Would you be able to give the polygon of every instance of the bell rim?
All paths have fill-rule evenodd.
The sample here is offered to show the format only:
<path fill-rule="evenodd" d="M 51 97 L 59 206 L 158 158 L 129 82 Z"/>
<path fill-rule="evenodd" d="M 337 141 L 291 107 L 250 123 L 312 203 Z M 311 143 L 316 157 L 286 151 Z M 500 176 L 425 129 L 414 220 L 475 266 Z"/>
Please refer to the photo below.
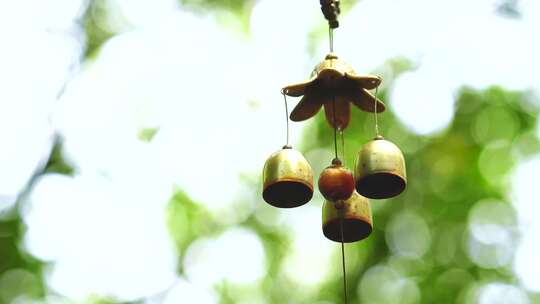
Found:
<path fill-rule="evenodd" d="M 270 183 L 266 183 L 263 187 L 263 191 L 262 195 L 265 202 L 274 207 L 287 209 L 294 208 L 307 204 L 313 197 L 314 189 L 313 191 L 313 186 L 309 183 L 300 179 L 287 178 L 283 179 L 277 180 Z M 286 205 L 280 205 L 275 203 L 270 199 L 268 197 L 268 191 L 270 187 L 283 182 L 291 182 L 299 184 L 307 188 L 309 194 L 306 199 L 294 204 Z"/>
<path fill-rule="evenodd" d="M 390 174 L 394 175 L 399 176 L 405 180 L 406 182 L 406 178 L 405 174 L 396 173 L 396 171 L 382 170 L 373 170 L 372 172 L 371 170 L 369 175 L 380 174 Z M 369 176 L 364 173 L 357 178 L 355 177 L 356 180 L 362 179 L 368 177 L 366 176 Z"/>
<path fill-rule="evenodd" d="M 382 171 L 376 171 L 370 174 L 355 179 L 355 188 L 358 193 L 363 196 L 372 199 L 386 199 L 394 197 L 399 195 L 405 191 L 407 184 L 407 180 L 405 176 L 394 172 Z M 391 177 L 392 187 L 385 187 L 386 189 L 390 189 L 392 190 L 384 193 L 388 194 L 373 194 L 378 191 L 369 191 L 369 187 L 368 185 L 373 182 L 365 181 L 381 176 L 385 178 Z"/>
<path fill-rule="evenodd" d="M 302 179 L 294 178 L 279 178 L 278 180 L 270 181 L 265 181 L 263 185 L 264 190 L 263 191 L 263 192 L 269 187 L 277 183 L 284 182 L 295 182 L 303 184 L 308 187 L 312 192 L 314 189 L 312 184 Z"/>
<path fill-rule="evenodd" d="M 367 232 L 363 232 L 360 236 L 361 237 L 351 238 L 346 239 L 344 234 L 343 243 L 351 243 L 363 240 L 369 237 L 373 231 L 373 226 L 372 219 L 364 216 L 345 216 L 343 219 L 339 218 L 333 219 L 323 223 L 322 228 L 324 236 L 328 239 L 335 242 L 342 243 L 341 235 L 337 236 L 330 232 L 328 226 L 332 225 L 340 225 L 339 221 L 343 220 L 347 220 L 360 221 L 364 227 L 368 227 Z"/>

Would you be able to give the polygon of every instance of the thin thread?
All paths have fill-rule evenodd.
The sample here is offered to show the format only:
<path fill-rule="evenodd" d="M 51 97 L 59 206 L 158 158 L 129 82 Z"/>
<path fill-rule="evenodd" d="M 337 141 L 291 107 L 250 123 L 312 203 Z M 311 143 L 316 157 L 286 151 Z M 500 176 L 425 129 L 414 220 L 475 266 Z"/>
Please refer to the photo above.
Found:
<path fill-rule="evenodd" d="M 343 163 L 345 164 L 346 155 L 345 150 L 344 135 L 344 131 L 340 129 L 339 131 L 340 133 L 341 140 L 341 144 Z"/>
<path fill-rule="evenodd" d="M 375 127 L 375 129 L 376 136 L 379 136 L 378 116 L 377 106 L 378 104 L 377 99 L 378 91 L 378 87 L 376 87 L 375 91 L 374 108 Z"/>
<path fill-rule="evenodd" d="M 348 304 L 347 289 L 346 273 L 345 260 L 344 239 L 343 222 L 343 218 L 341 218 L 340 223 L 341 242 L 342 260 L 343 279 L 344 293 L 345 304 Z"/>
<path fill-rule="evenodd" d="M 286 145 L 289 146 L 289 120 L 288 107 L 287 102 L 286 95 L 284 90 L 282 90 L 282 95 L 283 93 L 285 107 L 286 121 Z"/>
<path fill-rule="evenodd" d="M 333 120 L 334 138 L 335 153 L 335 157 L 336 159 L 340 157 L 338 157 L 337 138 L 337 132 L 336 117 L 335 98 L 335 94 L 333 97 L 332 104 Z"/>
<path fill-rule="evenodd" d="M 334 33 L 334 29 L 330 27 L 329 28 L 329 40 L 330 52 L 332 53 L 334 49 L 334 39 L 333 35 Z"/>

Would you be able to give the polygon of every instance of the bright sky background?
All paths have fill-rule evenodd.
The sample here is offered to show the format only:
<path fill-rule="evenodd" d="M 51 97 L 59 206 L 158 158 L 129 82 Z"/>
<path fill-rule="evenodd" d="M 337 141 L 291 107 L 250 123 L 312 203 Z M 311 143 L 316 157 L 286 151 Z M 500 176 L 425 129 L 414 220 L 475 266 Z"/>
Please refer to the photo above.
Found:
<path fill-rule="evenodd" d="M 257 174 L 268 155 L 284 145 L 282 86 L 305 79 L 326 53 L 327 43 L 322 40 L 315 57 L 307 55 L 307 34 L 319 24 L 321 18 L 317 1 L 260 0 L 252 11 L 248 38 L 223 27 L 213 16 L 198 17 L 182 10 L 175 0 L 110 0 L 108 4 L 134 28 L 107 41 L 94 60 L 78 66 L 84 42 L 75 21 L 80 15 L 81 0 L 25 0 L 0 2 L 0 35 L 3 41 L 0 57 L 0 140 L 0 216 L 7 216 L 21 190 L 47 158 L 55 131 L 63 135 L 67 156 L 77 167 L 76 177 L 49 175 L 39 178 L 23 217 L 29 228 L 23 244 L 37 258 L 56 263 L 48 271 L 47 284 L 53 291 L 73 299 L 82 299 L 93 293 L 110 295 L 126 300 L 149 297 L 148 303 L 182 303 L 218 303 L 211 286 L 226 278 L 238 283 L 255 281 L 265 276 L 266 263 L 261 241 L 253 231 L 231 228 L 215 239 L 199 239 L 190 248 L 184 262 L 186 277 L 176 275 L 176 255 L 165 225 L 164 208 L 174 185 L 181 187 L 197 201 L 205 202 L 216 214 L 227 209 L 243 189 L 237 182 L 239 174 Z M 402 121 L 418 134 L 431 134 L 444 129 L 451 120 L 456 89 L 465 84 L 478 88 L 497 83 L 509 89 L 532 90 L 539 96 L 540 85 L 534 72 L 540 70 L 540 1 L 520 1 L 521 20 L 493 14 L 497 1 L 363 0 L 342 18 L 342 26 L 336 33 L 336 52 L 360 73 L 380 68 L 386 59 L 400 56 L 411 59 L 418 68 L 397 78 L 390 95 L 390 105 Z M 514 174 L 513 202 L 517 209 L 522 238 L 514 257 L 501 246 L 501 264 L 512 263 L 521 283 L 515 286 L 495 282 L 481 288 L 479 303 L 495 303 L 504 295 L 528 304 L 524 290 L 540 292 L 540 245 L 540 223 L 534 217 L 540 212 L 535 183 L 540 167 L 539 157 L 522 162 Z M 320 225 L 320 209 L 312 207 L 280 214 L 280 223 L 291 226 L 295 248 L 286 261 L 286 275 L 304 286 L 314 286 L 326 278 L 329 270 L 314 267 L 334 252 L 318 230 L 308 228 Z M 479 202 L 470 214 L 472 235 L 486 244 L 505 243 L 504 223 L 475 223 L 475 213 L 482 208 L 494 209 L 498 202 Z M 141 142 L 136 135 L 143 128 L 156 128 L 160 130 L 150 143 Z M 401 220 L 413 223 L 419 233 L 430 234 L 425 225 L 414 213 Z M 296 144 L 305 124 L 292 124 L 292 142 Z M 300 248 L 327 248 L 308 258 L 302 257 Z M 369 271 L 365 284 L 369 284 L 369 276 L 393 275 L 381 267 Z M 411 255 L 422 256 L 425 247 L 405 248 Z M 248 257 L 229 249 L 241 245 Z M 71 80 L 61 98 L 57 98 L 66 80 Z M 212 185 L 213 191 L 208 191 L 208 179 L 222 181 Z M 485 239 L 486 231 L 498 237 Z M 404 222 L 395 221 L 396 232 Z"/>

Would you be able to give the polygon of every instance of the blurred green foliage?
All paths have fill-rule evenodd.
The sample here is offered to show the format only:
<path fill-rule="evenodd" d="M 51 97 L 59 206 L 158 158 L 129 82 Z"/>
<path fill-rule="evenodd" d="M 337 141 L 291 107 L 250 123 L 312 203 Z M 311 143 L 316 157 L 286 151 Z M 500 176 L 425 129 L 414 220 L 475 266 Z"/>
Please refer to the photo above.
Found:
<path fill-rule="evenodd" d="M 93 57 L 101 45 L 116 34 L 114 28 L 108 25 L 108 20 L 111 18 L 110 13 L 106 6 L 107 0 L 90 0 L 82 20 L 86 36 L 86 51 L 85 58 Z"/>
<path fill-rule="evenodd" d="M 204 13 L 209 11 L 219 10 L 223 10 L 232 12 L 235 16 L 244 16 L 249 15 L 251 9 L 255 2 L 254 0 L 243 1 L 229 0 L 179 0 L 181 4 L 187 8 L 197 12 Z"/>
<path fill-rule="evenodd" d="M 11 303 L 15 298 L 23 295 L 33 299 L 44 295 L 44 291 L 42 279 L 42 264 L 38 261 L 30 256 L 19 246 L 24 232 L 24 225 L 19 216 L 13 218 L 8 220 L 0 220 L 0 303 L 5 304 Z"/>

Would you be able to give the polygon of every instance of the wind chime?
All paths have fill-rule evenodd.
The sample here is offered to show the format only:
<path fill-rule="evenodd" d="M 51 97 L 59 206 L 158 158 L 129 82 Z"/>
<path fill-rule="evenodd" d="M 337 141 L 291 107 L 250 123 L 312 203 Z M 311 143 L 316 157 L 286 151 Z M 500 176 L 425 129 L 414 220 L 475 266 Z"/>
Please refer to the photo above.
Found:
<path fill-rule="evenodd" d="M 339 26 L 338 17 L 340 12 L 339 0 L 320 0 L 321 9 L 329 25 L 329 38 L 330 52 L 321 63 L 316 66 L 308 81 L 287 86 L 281 90 L 284 97 L 287 128 L 287 138 L 286 145 L 267 159 L 263 171 L 263 199 L 272 206 L 280 208 L 291 208 L 303 205 L 310 201 L 313 195 L 313 173 L 311 167 L 302 154 L 289 145 L 289 116 L 286 96 L 299 97 L 303 96 L 290 115 L 291 121 L 304 121 L 316 115 L 323 106 L 326 118 L 333 131 L 335 157 L 321 173 L 318 180 L 318 187 L 325 200 L 322 212 L 322 229 L 324 236 L 333 241 L 341 243 L 345 303 L 347 303 L 347 289 L 345 263 L 344 243 L 356 242 L 366 238 L 372 233 L 373 223 L 369 199 L 385 199 L 399 195 L 406 188 L 406 172 L 403 154 L 396 145 L 386 140 L 379 134 L 377 114 L 385 110 L 385 104 L 377 98 L 377 90 L 381 82 L 381 77 L 369 75 L 364 76 L 356 74 L 352 68 L 333 52 L 333 31 Z M 351 117 L 351 103 L 363 111 L 374 113 L 375 127 L 375 138 L 364 145 L 357 155 L 353 174 L 343 163 L 338 155 L 337 132 L 341 135 L 342 153 L 344 149 L 343 131 L 347 128 Z M 368 90 L 375 90 L 375 95 L 371 94 Z"/>

